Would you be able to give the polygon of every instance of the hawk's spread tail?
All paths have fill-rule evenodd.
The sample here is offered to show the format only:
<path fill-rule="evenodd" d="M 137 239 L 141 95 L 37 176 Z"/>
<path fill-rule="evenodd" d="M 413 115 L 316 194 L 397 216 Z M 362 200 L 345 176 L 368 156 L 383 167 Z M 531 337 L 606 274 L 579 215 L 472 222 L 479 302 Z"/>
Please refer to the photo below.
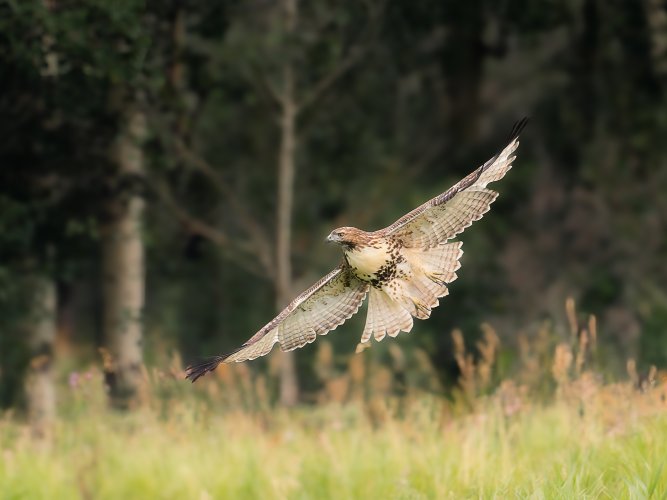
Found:
<path fill-rule="evenodd" d="M 368 342 L 373 335 L 378 342 L 386 336 L 395 337 L 401 331 L 409 332 L 412 328 L 413 324 L 412 316 L 401 305 L 390 298 L 383 290 L 374 287 L 369 290 L 369 296 L 368 309 L 366 323 L 361 340 L 362 343 Z"/>
<path fill-rule="evenodd" d="M 426 249 L 408 248 L 403 249 L 403 254 L 407 261 L 398 276 L 379 288 L 374 287 L 370 288 L 367 318 L 361 342 L 368 342 L 372 336 L 379 342 L 387 335 L 394 337 L 401 331 L 409 332 L 413 325 L 413 316 L 419 319 L 425 319 L 430 316 L 432 308 L 437 307 L 439 298 L 449 294 L 447 284 L 457 279 L 456 270 L 460 267 L 459 260 L 463 252 L 461 242 L 453 242 Z"/>

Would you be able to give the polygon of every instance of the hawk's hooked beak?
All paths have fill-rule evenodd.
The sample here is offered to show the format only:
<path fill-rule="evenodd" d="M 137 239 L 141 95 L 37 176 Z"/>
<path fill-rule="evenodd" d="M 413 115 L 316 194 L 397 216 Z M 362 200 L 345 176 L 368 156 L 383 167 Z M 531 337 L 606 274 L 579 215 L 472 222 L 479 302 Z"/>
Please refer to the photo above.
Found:
<path fill-rule="evenodd" d="M 336 243 L 340 242 L 340 237 L 341 236 L 337 235 L 334 231 L 327 236 L 326 241 L 329 243 Z"/>

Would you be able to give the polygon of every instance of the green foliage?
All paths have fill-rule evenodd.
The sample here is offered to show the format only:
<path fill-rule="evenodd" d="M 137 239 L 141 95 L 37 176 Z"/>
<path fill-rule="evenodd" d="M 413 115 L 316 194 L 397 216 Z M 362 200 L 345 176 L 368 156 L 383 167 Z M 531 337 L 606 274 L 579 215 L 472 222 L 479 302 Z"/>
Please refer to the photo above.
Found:
<path fill-rule="evenodd" d="M 111 176 L 114 164 L 108 152 L 117 132 L 118 105 L 124 101 L 131 101 L 146 88 L 145 63 L 151 40 L 145 17 L 145 2 L 131 0 L 111 3 L 99 1 L 18 2 L 0 0 L 0 110 L 1 120 L 0 171 L 0 303 L 2 330 L 0 337 L 0 403 L 3 407 L 18 401 L 27 360 L 24 318 L 31 299 L 21 287 L 24 273 L 47 273 L 66 287 L 94 273 L 97 250 L 98 225 L 104 222 L 105 204 L 112 191 Z"/>
<path fill-rule="evenodd" d="M 4 139 L 0 151 L 3 167 L 0 177 L 2 185 L 0 225 L 3 229 L 0 242 L 5 263 L 11 260 L 31 260 L 34 266 L 53 269 L 53 257 L 60 260 L 57 272 L 68 274 L 67 265 L 77 265 L 90 251 L 90 238 L 95 236 L 95 224 L 108 188 L 105 184 L 110 169 L 109 146 L 115 134 L 115 110 L 110 106 L 111 90 L 134 93 L 142 87 L 144 63 L 150 40 L 149 33 L 142 22 L 145 1 L 104 2 L 91 0 L 86 2 L 57 2 L 57 8 L 51 9 L 48 2 L 21 2 L 5 1 L 0 4 L 0 38 L 3 49 L 0 53 L 0 62 L 7 73 L 0 83 L 0 107 L 3 117 L 0 132 Z"/>

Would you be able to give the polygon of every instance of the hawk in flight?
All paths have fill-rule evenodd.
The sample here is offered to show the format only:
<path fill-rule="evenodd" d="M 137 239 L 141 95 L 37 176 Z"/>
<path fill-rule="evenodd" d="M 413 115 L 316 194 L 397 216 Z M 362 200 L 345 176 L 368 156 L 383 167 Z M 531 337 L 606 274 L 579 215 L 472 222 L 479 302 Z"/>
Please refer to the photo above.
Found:
<path fill-rule="evenodd" d="M 236 350 L 228 354 L 214 357 L 186 369 L 186 378 L 194 381 L 224 362 L 240 362 L 266 355 L 277 342 L 283 351 L 290 351 L 301 347 L 336 328 L 356 313 L 368 295 L 369 299 L 367 317 L 360 343 L 367 343 L 373 336 L 378 342 L 386 336 L 395 337 L 400 331 L 409 332 L 413 326 L 413 318 L 426 319 L 442 297 L 448 295 L 448 284 L 456 279 L 462 253 L 462 242 L 451 240 L 487 212 L 499 193 L 487 188 L 488 183 L 501 179 L 511 167 L 520 134 L 527 122 L 526 117 L 515 124 L 505 148 L 448 190 L 408 213 L 386 228 L 370 233 L 353 227 L 343 227 L 333 230 L 327 239 L 341 246 L 344 257 L 341 264 L 296 298 L 273 319 Z"/>

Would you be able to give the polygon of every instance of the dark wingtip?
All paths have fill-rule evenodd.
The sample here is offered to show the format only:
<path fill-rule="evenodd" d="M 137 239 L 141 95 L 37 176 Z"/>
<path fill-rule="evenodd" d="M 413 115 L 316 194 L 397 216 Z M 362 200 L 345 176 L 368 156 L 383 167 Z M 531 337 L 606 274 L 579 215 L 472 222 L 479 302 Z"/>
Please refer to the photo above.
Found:
<path fill-rule="evenodd" d="M 192 384 L 201 377 L 205 375 L 206 373 L 214 371 L 220 363 L 224 361 L 225 357 L 220 356 L 216 356 L 205 360 L 197 364 L 191 365 L 186 368 L 186 373 L 185 378 L 191 380 Z"/>
<path fill-rule="evenodd" d="M 517 139 L 528 123 L 530 119 L 529 117 L 524 117 L 516 122 L 513 126 L 512 131 L 511 131 L 507 142 L 509 143 Z"/>

